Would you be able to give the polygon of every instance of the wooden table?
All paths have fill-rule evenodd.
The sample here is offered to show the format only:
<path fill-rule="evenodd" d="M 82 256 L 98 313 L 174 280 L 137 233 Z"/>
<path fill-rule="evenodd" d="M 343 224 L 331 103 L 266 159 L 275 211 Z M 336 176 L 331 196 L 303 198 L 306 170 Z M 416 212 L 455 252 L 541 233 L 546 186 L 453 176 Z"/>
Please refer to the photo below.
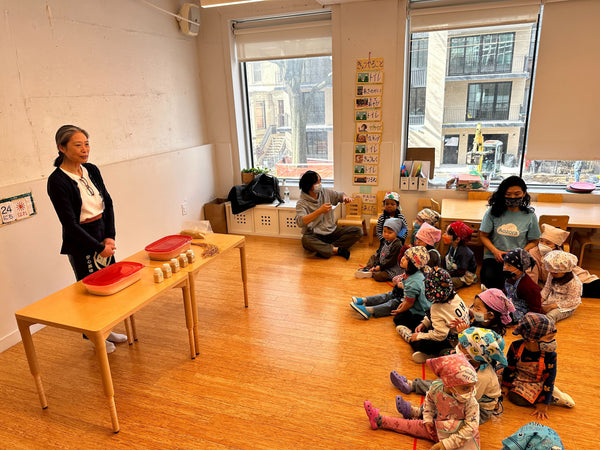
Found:
<path fill-rule="evenodd" d="M 114 391 L 108 358 L 105 348 L 105 340 L 114 326 L 121 321 L 126 320 L 129 343 L 135 332 L 134 326 L 131 331 L 127 320 L 133 318 L 133 314 L 167 290 L 176 287 L 182 288 L 184 307 L 190 350 L 190 355 L 193 360 L 198 353 L 199 337 L 194 277 L 202 266 L 224 252 L 234 247 L 240 249 L 241 267 L 245 306 L 248 306 L 246 265 L 244 236 L 220 234 L 210 234 L 204 239 L 195 241 L 217 245 L 220 249 L 218 254 L 205 258 L 201 256 L 203 248 L 193 246 L 197 261 L 160 283 L 154 283 L 153 272 L 155 267 L 160 267 L 165 261 L 150 261 L 145 251 L 139 252 L 125 260 L 144 263 L 141 280 L 121 291 L 109 296 L 100 296 L 89 294 L 81 281 L 73 284 L 26 307 L 19 310 L 15 314 L 31 372 L 34 379 L 42 408 L 46 409 L 48 405 L 41 379 L 40 370 L 30 329 L 32 324 L 44 324 L 85 334 L 94 344 L 98 361 L 100 366 L 104 392 L 109 404 L 113 432 L 119 432 L 119 426 L 114 397 Z"/>
<path fill-rule="evenodd" d="M 211 261 L 219 255 L 233 248 L 238 248 L 240 252 L 241 274 L 243 285 L 244 301 L 245 307 L 248 307 L 247 277 L 246 266 L 245 237 L 239 235 L 212 233 L 208 233 L 204 239 L 193 239 L 191 247 L 196 256 L 196 261 L 181 270 L 189 275 L 189 284 L 191 296 L 191 303 L 193 322 L 193 332 L 197 356 L 198 352 L 199 344 L 199 338 L 197 304 L 195 293 L 195 277 L 202 266 Z M 161 267 L 164 261 L 154 261 L 149 259 L 146 251 L 141 251 L 127 258 L 127 260 L 138 262 L 151 267 Z M 209 257 L 203 258 L 202 253 L 204 249 L 193 244 L 201 244 L 203 243 L 216 245 L 219 249 L 219 253 Z"/>
<path fill-rule="evenodd" d="M 40 370 L 29 326 L 36 324 L 44 324 L 85 334 L 94 343 L 97 358 L 100 368 L 104 392 L 109 404 L 113 432 L 119 432 L 119 426 L 114 397 L 114 391 L 108 358 L 105 348 L 105 340 L 116 324 L 127 319 L 166 290 L 176 287 L 181 287 L 183 292 L 186 321 L 190 346 L 190 354 L 192 358 L 196 357 L 192 326 L 191 298 L 189 292 L 189 278 L 187 273 L 181 272 L 161 283 L 155 283 L 153 277 L 153 268 L 143 267 L 141 279 L 125 289 L 110 296 L 100 296 L 89 294 L 81 281 L 73 284 L 30 305 L 19 310 L 15 314 L 31 372 L 34 378 L 41 405 L 44 410 L 48 405 L 41 379 Z"/>
<path fill-rule="evenodd" d="M 530 205 L 535 209 L 537 217 L 541 215 L 569 215 L 569 228 L 600 228 L 600 204 L 594 203 L 575 203 L 535 202 Z M 457 220 L 473 222 L 480 222 L 488 208 L 488 200 L 450 199 L 443 199 L 441 207 L 441 219 L 440 226 L 443 233 L 448 225 Z M 442 252 L 443 243 L 440 243 L 440 253 L 444 256 Z"/>

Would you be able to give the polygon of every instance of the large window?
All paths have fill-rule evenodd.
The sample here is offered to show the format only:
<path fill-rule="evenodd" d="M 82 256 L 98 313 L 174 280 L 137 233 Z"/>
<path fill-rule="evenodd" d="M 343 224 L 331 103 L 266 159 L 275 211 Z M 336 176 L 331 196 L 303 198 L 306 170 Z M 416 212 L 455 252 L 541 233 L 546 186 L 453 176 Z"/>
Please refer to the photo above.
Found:
<path fill-rule="evenodd" d="M 443 0 L 409 0 L 408 7 L 410 38 L 410 69 L 406 111 L 407 147 L 436 148 L 435 183 L 442 187 L 451 175 L 478 171 L 494 184 L 513 174 L 521 175 L 529 185 L 566 185 L 576 181 L 600 182 L 600 161 L 559 160 L 559 158 L 591 158 L 594 154 L 596 141 L 592 124 L 597 104 L 589 93 L 574 95 L 568 90 L 582 92 L 594 84 L 585 74 L 595 74 L 593 60 L 586 56 L 594 53 L 592 39 L 599 2 L 582 2 L 576 6 L 563 2 L 506 2 Z M 426 57 L 418 50 L 426 47 Z M 558 160 L 536 160 L 546 157 Z M 573 126 L 575 122 L 588 125 Z M 423 88 L 427 95 L 419 95 Z"/>
<path fill-rule="evenodd" d="M 257 84 L 255 76 L 246 76 L 244 80 L 247 94 L 250 130 L 251 156 L 253 166 L 270 168 L 272 174 L 281 178 L 297 178 L 308 169 L 312 169 L 320 173 L 323 179 L 333 179 L 332 120 L 332 72 L 331 57 L 313 57 L 243 62 L 246 74 L 261 73 L 261 81 Z"/>
<path fill-rule="evenodd" d="M 426 77 L 414 77 L 411 70 L 408 111 L 408 147 L 436 147 L 436 181 L 441 185 L 453 174 L 480 170 L 484 176 L 494 182 L 508 175 L 520 173 L 524 151 L 524 139 L 531 81 L 531 61 L 536 37 L 536 24 L 530 23 L 470 29 L 459 29 L 414 33 L 411 37 L 413 44 L 427 42 L 427 58 L 419 55 L 419 61 L 426 61 L 426 67 L 419 69 L 428 73 Z M 422 117 L 421 127 L 414 127 L 417 116 Z"/>

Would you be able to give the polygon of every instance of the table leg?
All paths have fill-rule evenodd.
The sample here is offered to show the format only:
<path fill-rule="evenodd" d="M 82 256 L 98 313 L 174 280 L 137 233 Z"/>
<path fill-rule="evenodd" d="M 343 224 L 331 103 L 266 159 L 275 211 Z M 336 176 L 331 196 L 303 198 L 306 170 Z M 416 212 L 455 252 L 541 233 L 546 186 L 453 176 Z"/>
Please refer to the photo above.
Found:
<path fill-rule="evenodd" d="M 130 321 L 129 317 L 124 320 L 124 322 L 126 330 L 128 344 L 131 345 L 133 344 L 132 329 L 131 331 Z"/>
<path fill-rule="evenodd" d="M 245 307 L 248 307 L 248 300 L 247 279 L 246 256 L 245 241 L 238 247 L 240 251 L 241 268 L 242 280 L 243 281 L 244 299 Z"/>
<path fill-rule="evenodd" d="M 134 341 L 136 341 L 138 340 L 137 335 L 137 331 L 135 322 L 135 318 L 133 314 L 129 317 L 130 321 L 132 330 L 132 336 Z"/>
<path fill-rule="evenodd" d="M 17 319 L 18 326 L 26 354 L 30 370 L 35 382 L 40 402 L 42 409 L 47 409 L 48 405 L 41 378 L 39 366 L 30 330 L 30 324 L 26 322 L 23 322 Z"/>
<path fill-rule="evenodd" d="M 196 343 L 197 323 L 195 329 L 194 322 L 197 322 L 197 315 L 194 314 L 195 304 L 195 300 L 193 303 L 190 293 L 190 279 L 193 275 L 190 273 L 186 282 L 182 289 L 184 301 L 184 309 L 189 342 L 191 359 L 194 359 L 198 353 L 196 349 L 198 348 Z"/>
<path fill-rule="evenodd" d="M 188 276 L 189 280 L 189 289 L 190 301 L 192 314 L 192 324 L 193 334 L 196 352 L 195 354 L 198 355 L 200 342 L 199 338 L 198 321 L 198 316 L 196 299 L 195 290 L 195 278 L 196 272 L 189 272 Z"/>
<path fill-rule="evenodd" d="M 98 362 L 100 366 L 102 381 L 105 395 L 108 400 L 111 418 L 113 432 L 116 433 L 120 430 L 114 398 L 114 389 L 110 369 L 108 358 L 105 348 L 105 337 L 99 333 L 85 333 L 94 344 Z"/>

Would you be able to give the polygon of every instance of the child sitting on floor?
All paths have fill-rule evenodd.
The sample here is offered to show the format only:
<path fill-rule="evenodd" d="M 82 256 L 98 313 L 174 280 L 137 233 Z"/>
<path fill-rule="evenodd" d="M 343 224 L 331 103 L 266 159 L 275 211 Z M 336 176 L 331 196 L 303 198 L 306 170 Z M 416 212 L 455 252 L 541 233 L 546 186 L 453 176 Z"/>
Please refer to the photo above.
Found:
<path fill-rule="evenodd" d="M 440 218 L 440 214 L 428 208 L 425 208 L 418 212 L 415 220 L 413 224 L 413 230 L 411 236 L 410 244 L 415 246 L 415 238 L 416 234 L 420 228 L 425 222 L 432 226 L 436 226 Z"/>
<path fill-rule="evenodd" d="M 582 288 L 582 283 L 579 279 L 572 271 L 577 263 L 577 256 L 560 250 L 555 250 L 547 253 L 543 260 L 545 267 L 549 274 L 545 285 L 541 292 L 542 302 L 542 307 L 545 314 L 556 322 L 570 317 L 581 302 Z"/>
<path fill-rule="evenodd" d="M 462 352 L 477 372 L 477 381 L 475 385 L 475 395 L 480 409 L 480 424 L 486 423 L 498 407 L 501 394 L 500 385 L 496 371 L 505 367 L 507 362 L 503 352 L 505 345 L 503 338 L 496 333 L 488 329 L 471 327 L 459 333 L 456 353 Z M 392 384 L 405 394 L 414 392 L 420 395 L 425 395 L 433 381 L 418 378 L 411 382 L 405 377 L 400 375 L 395 371 L 391 371 L 390 376 Z M 423 408 L 414 406 L 399 395 L 396 399 L 396 406 L 399 413 L 405 418 L 421 418 Z"/>
<path fill-rule="evenodd" d="M 441 231 L 433 226 L 425 222 L 418 230 L 415 236 L 415 245 L 425 247 L 429 253 L 429 260 L 428 265 L 431 267 L 441 266 L 442 264 L 440 253 L 435 249 L 435 245 L 441 240 Z"/>
<path fill-rule="evenodd" d="M 383 428 L 436 442 L 431 450 L 458 449 L 479 449 L 479 407 L 474 394 L 474 388 L 477 381 L 477 374 L 462 353 L 427 360 L 427 364 L 441 380 L 434 381 L 428 391 L 424 401 L 423 414 L 423 420 L 382 416 L 377 409 L 368 401 L 363 402 L 372 429 Z"/>
<path fill-rule="evenodd" d="M 507 295 L 512 301 L 516 309 L 513 315 L 513 322 L 516 323 L 528 312 L 543 313 L 541 305 L 541 294 L 539 286 L 531 280 L 531 279 L 525 272 L 528 268 L 532 266 L 535 262 L 529 253 L 525 250 L 521 248 L 517 248 L 508 252 L 503 256 L 504 262 L 505 291 Z"/>
<path fill-rule="evenodd" d="M 436 267 L 427 274 L 424 281 L 425 295 L 432 304 L 428 313 L 414 331 L 403 325 L 397 325 L 396 330 L 405 341 L 409 343 L 414 352 L 412 356 L 413 361 L 417 363 L 424 363 L 427 359 L 438 356 L 441 351 L 453 347 L 449 340 L 452 329 L 450 323 L 457 318 L 469 321 L 468 309 L 461 298 L 454 292 L 452 281 L 448 272 L 444 269 Z"/>
<path fill-rule="evenodd" d="M 377 318 L 391 315 L 396 315 L 405 325 L 414 327 L 422 320 L 430 306 L 429 301 L 425 298 L 423 281 L 425 276 L 423 270 L 428 260 L 428 253 L 424 247 L 412 247 L 405 252 L 401 260 L 401 267 L 405 269 L 406 274 L 394 278 L 396 285 L 393 291 L 365 298 L 359 297 L 353 297 L 350 306 L 364 318 L 368 319 L 372 316 Z"/>
<path fill-rule="evenodd" d="M 383 231 L 384 240 L 378 249 L 370 258 L 367 264 L 364 268 L 358 270 L 354 273 L 356 278 L 367 278 L 371 277 L 377 281 L 386 281 L 391 280 L 395 275 L 400 275 L 403 271 L 399 263 L 399 255 L 403 245 L 403 240 L 398 237 L 406 234 L 406 226 L 401 219 L 395 218 L 389 218 L 384 222 Z"/>
<path fill-rule="evenodd" d="M 466 244 L 474 230 L 459 220 L 450 224 L 442 237 L 445 244 L 449 245 L 448 250 L 444 261 L 446 270 L 450 273 L 455 289 L 458 289 L 464 286 L 469 286 L 478 280 L 476 274 L 477 264 L 474 253 Z"/>
<path fill-rule="evenodd" d="M 485 328 L 493 331 L 504 337 L 506 330 L 506 326 L 512 322 L 511 313 L 516 310 L 512 302 L 501 290 L 494 288 L 490 288 L 475 296 L 473 303 L 469 309 L 469 313 L 471 321 L 471 326 Z M 469 327 L 469 324 L 461 319 L 457 319 L 449 325 L 456 328 L 459 333 Z"/>
<path fill-rule="evenodd" d="M 513 342 L 508 350 L 507 357 L 508 364 L 502 375 L 502 384 L 503 396 L 518 406 L 535 406 L 533 414 L 539 420 L 548 418 L 548 407 L 551 403 L 555 405 L 570 407 L 575 405 L 573 399 L 568 395 L 559 391 L 555 386 L 557 356 L 555 335 L 557 331 L 553 320 L 545 315 L 530 312 L 524 315 L 519 322 L 513 334 L 524 337 Z"/>

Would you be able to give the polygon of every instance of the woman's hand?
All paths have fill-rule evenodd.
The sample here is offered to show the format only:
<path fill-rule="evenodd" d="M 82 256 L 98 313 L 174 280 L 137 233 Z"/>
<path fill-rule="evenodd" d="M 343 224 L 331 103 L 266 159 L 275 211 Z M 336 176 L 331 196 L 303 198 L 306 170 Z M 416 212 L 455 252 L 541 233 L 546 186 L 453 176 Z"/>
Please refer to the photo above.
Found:
<path fill-rule="evenodd" d="M 113 247 L 109 245 L 105 245 L 104 249 L 100 254 L 100 256 L 107 258 L 113 256 L 115 253 L 115 251 Z"/>
<path fill-rule="evenodd" d="M 354 201 L 354 198 L 350 197 L 348 197 L 344 195 L 343 198 L 343 203 L 346 204 Z"/>
<path fill-rule="evenodd" d="M 535 410 L 530 414 L 533 415 L 539 420 L 548 419 L 549 417 L 547 412 L 548 410 L 548 405 L 547 405 L 543 403 L 537 403 L 535 406 Z"/>
<path fill-rule="evenodd" d="M 503 262 L 503 256 L 508 252 L 497 250 L 499 249 L 494 248 L 494 250 L 492 250 L 492 252 L 497 262 Z"/>

